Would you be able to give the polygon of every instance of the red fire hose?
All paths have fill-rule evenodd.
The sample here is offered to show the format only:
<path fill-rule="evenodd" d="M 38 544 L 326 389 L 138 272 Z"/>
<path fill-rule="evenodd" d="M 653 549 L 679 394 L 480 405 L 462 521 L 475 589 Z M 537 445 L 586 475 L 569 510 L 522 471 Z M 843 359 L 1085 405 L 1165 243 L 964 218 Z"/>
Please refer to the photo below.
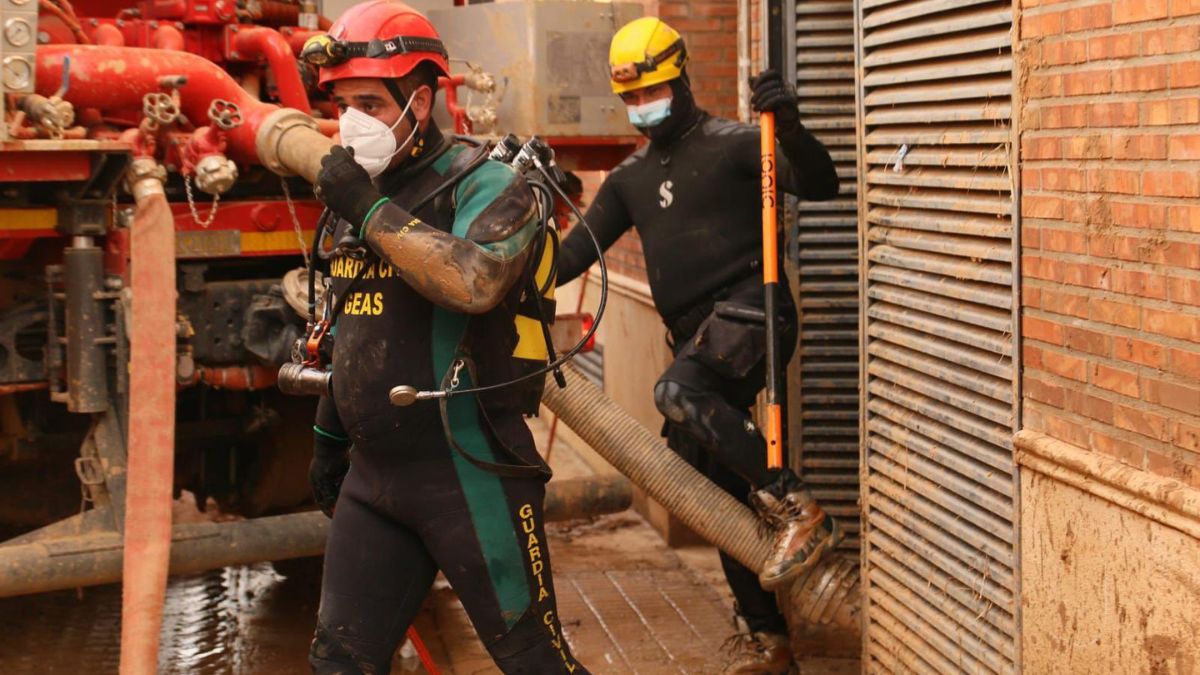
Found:
<path fill-rule="evenodd" d="M 173 373 L 176 357 L 174 340 L 161 338 L 175 333 L 175 234 L 173 217 L 159 178 L 151 176 L 138 181 L 133 190 L 137 208 L 131 229 L 131 259 L 133 306 L 130 333 L 130 364 L 129 407 L 138 412 L 129 419 L 126 503 L 124 530 L 123 588 L 120 675 L 153 675 L 157 669 L 157 654 L 170 551 L 172 519 L 171 503 L 174 469 L 175 387 Z"/>

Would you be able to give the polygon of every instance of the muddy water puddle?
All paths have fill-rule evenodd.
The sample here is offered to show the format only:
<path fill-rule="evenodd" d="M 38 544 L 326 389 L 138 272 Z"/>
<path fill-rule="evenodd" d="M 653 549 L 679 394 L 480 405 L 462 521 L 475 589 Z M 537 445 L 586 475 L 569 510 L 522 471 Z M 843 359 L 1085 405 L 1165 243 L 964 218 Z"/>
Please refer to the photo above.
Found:
<path fill-rule="evenodd" d="M 165 604 L 159 658 L 159 673 L 173 675 L 278 675 L 309 672 L 306 657 L 319 599 L 321 559 L 312 558 L 228 568 L 170 580 Z M 112 585 L 0 600 L 0 672 L 9 675 L 53 673 L 98 674 L 117 673 L 120 649 L 121 586 Z"/>
<path fill-rule="evenodd" d="M 553 524 L 548 528 L 555 568 L 555 592 L 567 642 L 576 656 L 596 675 L 626 675 L 668 673 L 703 674 L 719 672 L 725 658 L 719 644 L 735 631 L 717 554 L 711 549 L 689 556 L 700 575 L 662 542 L 658 534 L 641 518 L 626 512 L 587 522 Z M 171 580 L 166 598 L 158 672 L 166 674 L 298 675 L 310 672 L 306 658 L 317 611 L 321 571 L 320 559 L 314 558 L 224 569 Z M 120 586 L 109 586 L 0 600 L 0 675 L 44 673 L 116 674 L 120 649 Z M 440 579 L 415 623 L 443 674 L 499 675 L 452 590 Z M 391 672 L 397 675 L 423 671 L 415 659 L 399 651 Z M 812 675 L 853 671 L 804 669 Z"/>

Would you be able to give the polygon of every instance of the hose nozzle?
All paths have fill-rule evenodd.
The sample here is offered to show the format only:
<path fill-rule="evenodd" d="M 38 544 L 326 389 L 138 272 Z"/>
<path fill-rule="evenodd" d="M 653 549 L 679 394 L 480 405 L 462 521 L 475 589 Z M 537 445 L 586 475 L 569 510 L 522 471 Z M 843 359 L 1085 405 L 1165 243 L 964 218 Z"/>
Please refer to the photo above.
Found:
<path fill-rule="evenodd" d="M 392 388 L 389 392 L 389 401 L 393 406 L 400 407 L 406 407 L 418 401 L 430 400 L 444 398 L 447 396 L 447 392 L 443 390 L 431 391 L 421 391 L 409 385 L 400 385 Z"/>
<path fill-rule="evenodd" d="M 332 391 L 332 372 L 307 366 L 301 363 L 287 363 L 282 366 L 278 374 L 277 385 L 284 394 L 303 396 L 311 395 L 324 396 L 329 395 Z"/>

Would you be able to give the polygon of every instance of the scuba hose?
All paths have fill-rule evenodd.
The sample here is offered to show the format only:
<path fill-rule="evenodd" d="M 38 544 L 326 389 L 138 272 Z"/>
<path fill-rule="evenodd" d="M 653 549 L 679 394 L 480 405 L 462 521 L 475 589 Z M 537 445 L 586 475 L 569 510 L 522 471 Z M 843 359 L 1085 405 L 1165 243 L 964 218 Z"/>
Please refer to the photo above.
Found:
<path fill-rule="evenodd" d="M 543 302 L 547 293 L 553 288 L 556 281 L 558 247 L 557 229 L 550 226 L 554 204 L 554 195 L 538 181 L 527 181 L 538 197 L 541 216 L 539 222 L 539 232 L 534 236 L 538 246 L 531 252 L 526 273 L 529 280 L 529 289 L 532 293 L 531 300 L 547 351 L 547 361 L 552 363 L 558 359 L 549 326 L 554 319 L 547 320 L 545 307 Z M 537 282 L 537 272 L 546 252 L 547 241 L 551 243 L 550 267 L 547 271 L 545 281 L 540 287 Z M 566 387 L 565 380 L 560 368 L 553 368 L 554 379 L 559 387 Z"/>
<path fill-rule="evenodd" d="M 553 266 L 541 293 L 538 288 L 535 276 L 530 276 L 529 290 L 535 293 L 532 299 L 547 347 L 547 364 L 537 370 L 501 383 L 457 389 L 460 370 L 466 369 L 473 383 L 478 382 L 471 359 L 461 355 L 453 361 L 444 375 L 439 390 L 426 392 L 405 385 L 393 388 L 388 397 L 394 405 L 409 405 L 418 400 L 437 399 L 445 437 L 449 446 L 468 462 L 480 469 L 502 477 L 549 480 L 553 473 L 544 462 L 530 463 L 501 441 L 495 449 L 508 456 L 513 463 L 490 461 L 474 456 L 457 442 L 450 421 L 448 406 L 450 397 L 466 394 L 478 394 L 502 389 L 553 372 L 559 390 L 568 386 L 562 368 L 589 343 L 598 326 L 607 302 L 607 270 L 603 256 L 603 248 L 579 211 L 539 160 L 534 164 L 546 182 L 527 179 L 538 198 L 541 214 L 538 243 L 531 252 L 529 275 L 536 270 L 543 256 L 547 239 L 557 250 L 557 239 L 550 224 L 554 205 L 552 188 L 571 206 L 596 247 L 602 275 L 602 290 L 596 318 L 584 336 L 564 355 L 556 358 L 553 344 L 542 304 L 544 291 L 555 279 Z M 485 406 L 478 404 L 478 411 L 485 423 L 494 431 Z"/>
<path fill-rule="evenodd" d="M 580 353 L 593 337 L 599 326 L 606 308 L 608 292 L 608 272 L 604 257 L 604 250 L 594 232 L 588 225 L 585 217 L 539 162 L 536 167 L 545 178 L 548 185 L 564 199 L 579 220 L 580 224 L 588 234 L 597 252 L 601 275 L 601 293 L 594 320 L 589 328 L 576 344 L 563 355 L 537 370 L 504 382 L 483 386 L 477 386 L 464 389 L 442 389 L 434 391 L 418 391 L 408 386 L 398 387 L 392 391 L 403 390 L 397 394 L 403 397 L 401 405 L 407 405 L 419 400 L 437 399 L 469 394 L 480 394 L 508 387 L 558 370 Z M 562 387 L 566 383 L 560 377 L 556 377 Z M 531 185 L 542 184 L 537 181 L 530 181 Z M 541 189 L 546 189 L 544 183 Z M 546 213 L 545 218 L 551 217 Z"/>
<path fill-rule="evenodd" d="M 318 219 L 315 231 L 312 247 L 313 254 L 310 256 L 307 273 L 309 321 L 315 323 L 316 300 L 315 283 L 316 261 L 318 257 L 324 232 L 333 216 L 331 209 L 325 208 Z"/>
<path fill-rule="evenodd" d="M 538 295 L 543 296 L 549 291 L 557 276 L 559 246 L 560 242 L 557 229 L 548 226 L 549 218 L 543 218 L 541 222 L 543 237 L 539 237 L 539 246 L 530 260 L 530 272 L 536 270 L 538 263 L 543 255 L 546 239 L 549 239 L 552 246 L 553 254 L 551 258 L 552 263 L 545 282 L 542 286 L 536 289 Z M 528 181 L 536 194 L 546 200 L 540 203 L 543 213 L 552 213 L 555 196 L 541 181 Z"/>

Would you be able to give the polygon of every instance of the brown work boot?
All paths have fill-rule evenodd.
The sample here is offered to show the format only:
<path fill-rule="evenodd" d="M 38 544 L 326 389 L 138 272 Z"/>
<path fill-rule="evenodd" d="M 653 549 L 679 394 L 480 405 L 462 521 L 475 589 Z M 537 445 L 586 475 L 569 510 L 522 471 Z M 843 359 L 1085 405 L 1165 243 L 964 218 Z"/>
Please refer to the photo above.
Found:
<path fill-rule="evenodd" d="M 788 636 L 762 632 L 735 635 L 726 642 L 726 651 L 729 657 L 722 671 L 723 675 L 787 675 L 791 672 L 792 660 Z"/>
<path fill-rule="evenodd" d="M 844 535 L 836 521 L 825 513 L 795 476 L 789 472 L 781 480 L 751 494 L 750 501 L 765 524 L 775 530 L 771 553 L 759 575 L 760 584 L 766 591 L 774 591 L 812 569 L 826 553 L 833 550 L 842 540 Z M 787 485 L 787 492 L 781 497 L 775 496 L 781 485 Z"/>

